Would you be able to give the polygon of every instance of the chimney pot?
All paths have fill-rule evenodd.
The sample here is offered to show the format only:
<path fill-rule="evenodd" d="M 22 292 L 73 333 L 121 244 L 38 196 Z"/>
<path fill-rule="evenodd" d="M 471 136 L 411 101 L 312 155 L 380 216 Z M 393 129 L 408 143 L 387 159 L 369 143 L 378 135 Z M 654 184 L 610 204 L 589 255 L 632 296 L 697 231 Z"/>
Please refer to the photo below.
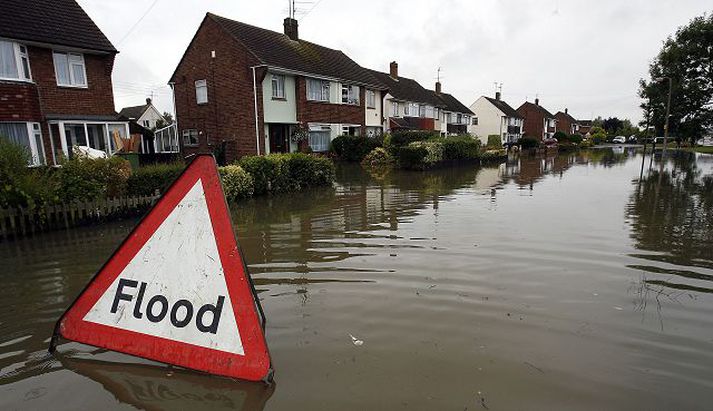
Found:
<path fill-rule="evenodd" d="M 392 61 L 390 64 L 390 76 L 395 79 L 399 78 L 398 77 L 398 64 L 396 61 Z"/>
<path fill-rule="evenodd" d="M 567 114 L 568 114 L 568 108 L 565 108 L 564 113 Z"/>
<path fill-rule="evenodd" d="M 291 40 L 298 41 L 298 24 L 297 20 L 289 17 L 284 19 L 284 34 L 288 36 Z"/>
<path fill-rule="evenodd" d="M 495 99 L 499 101 L 501 98 L 501 91 L 500 93 L 499 91 L 495 93 Z"/>
<path fill-rule="evenodd" d="M 437 94 L 441 94 L 442 86 L 440 81 L 437 81 L 435 84 L 435 91 Z"/>
<path fill-rule="evenodd" d="M 539 106 L 539 98 L 536 98 L 535 101 L 535 105 Z"/>
<path fill-rule="evenodd" d="M 150 98 L 146 98 L 146 102 L 149 106 L 152 102 L 152 99 Z"/>

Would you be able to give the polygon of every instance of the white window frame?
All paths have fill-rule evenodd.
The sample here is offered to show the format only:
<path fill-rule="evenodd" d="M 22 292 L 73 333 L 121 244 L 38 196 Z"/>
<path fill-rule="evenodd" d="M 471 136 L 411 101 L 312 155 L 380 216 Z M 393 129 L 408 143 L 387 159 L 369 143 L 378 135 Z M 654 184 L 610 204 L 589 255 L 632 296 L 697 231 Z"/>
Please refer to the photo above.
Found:
<path fill-rule="evenodd" d="M 311 149 L 316 152 L 325 152 L 329 150 L 329 146 L 331 142 L 331 127 L 327 125 L 309 125 L 309 131 L 308 144 Z M 312 133 L 316 133 L 320 135 L 318 136 L 323 139 L 324 139 L 326 135 L 326 144 L 324 141 L 320 141 L 321 144 L 317 145 L 313 144 L 314 142 L 312 139 L 313 136 Z"/>
<path fill-rule="evenodd" d="M 183 146 L 188 147 L 195 147 L 199 145 L 199 134 L 197 129 L 183 129 L 181 135 L 182 133 L 182 138 Z M 195 142 L 190 141 L 191 137 L 195 137 Z"/>
<path fill-rule="evenodd" d="M 86 63 L 83 55 L 84 54 L 53 50 L 53 63 L 57 85 L 63 87 L 84 88 L 88 88 L 88 80 L 86 72 Z M 56 58 L 58 57 L 66 59 L 68 75 L 69 79 L 69 83 L 62 83 L 58 75 L 57 64 Z M 75 76 L 74 71 L 72 68 L 73 65 L 79 65 L 80 62 L 84 79 L 84 83 L 79 83 Z M 73 61 L 72 63 L 71 58 L 79 59 L 81 62 Z"/>
<path fill-rule="evenodd" d="M 400 117 L 399 110 L 399 105 L 397 101 L 393 101 L 391 102 L 392 116 L 395 117 Z"/>
<path fill-rule="evenodd" d="M 341 89 L 341 103 L 351 105 L 360 105 L 359 87 L 354 85 L 342 84 Z M 346 95 L 344 94 L 346 90 Z"/>
<path fill-rule="evenodd" d="M 366 92 L 367 108 L 374 109 L 376 108 L 376 91 L 367 89 Z"/>
<path fill-rule="evenodd" d="M 196 98 L 196 104 L 200 105 L 209 103 L 208 94 L 208 88 L 206 79 L 201 79 L 194 82 Z"/>
<path fill-rule="evenodd" d="M 420 118 L 425 118 L 426 116 L 426 105 L 419 105 L 418 108 L 418 114 Z"/>
<path fill-rule="evenodd" d="M 306 87 L 307 101 L 330 102 L 330 83 L 328 80 L 324 80 L 312 78 L 307 78 L 306 81 L 307 82 Z M 312 89 L 317 86 L 319 83 L 319 90 Z"/>
<path fill-rule="evenodd" d="M 0 76 L 0 80 L 20 81 L 27 82 L 32 82 L 32 71 L 30 66 L 29 53 L 26 45 L 12 41 L 0 39 L 0 42 L 8 43 L 12 45 L 16 69 L 18 74 L 18 78 L 12 77 L 8 77 Z M 27 76 L 25 76 L 23 64 L 22 63 L 24 57 L 27 63 Z M 25 52 L 22 52 L 21 48 L 24 48 Z"/>
<path fill-rule="evenodd" d="M 410 103 L 404 103 L 404 116 L 410 116 Z"/>
<path fill-rule="evenodd" d="M 285 75 L 273 74 L 271 79 L 272 93 L 272 99 L 286 99 L 285 86 Z"/>

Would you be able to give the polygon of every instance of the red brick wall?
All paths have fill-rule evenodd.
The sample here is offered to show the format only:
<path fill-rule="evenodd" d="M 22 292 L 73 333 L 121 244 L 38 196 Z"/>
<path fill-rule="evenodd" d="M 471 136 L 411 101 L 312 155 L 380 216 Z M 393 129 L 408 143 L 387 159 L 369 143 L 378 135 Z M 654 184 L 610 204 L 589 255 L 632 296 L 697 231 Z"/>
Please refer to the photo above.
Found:
<path fill-rule="evenodd" d="M 306 85 L 306 78 L 301 76 L 297 78 L 296 86 L 297 88 L 297 119 L 299 123 L 310 122 L 350 124 L 359 124 L 362 129 L 362 133 L 365 133 L 365 88 L 360 86 L 360 105 L 335 104 L 327 102 L 316 102 L 307 100 Z M 339 94 L 341 97 L 341 90 L 339 90 Z"/>
<path fill-rule="evenodd" d="M 0 81 L 0 121 L 32 121 L 37 122 L 42 120 L 42 114 L 40 108 L 36 84 L 18 82 Z"/>
<path fill-rule="evenodd" d="M 523 132 L 524 136 L 537 138 L 539 140 L 543 140 L 544 128 L 544 117 L 541 111 L 533 103 L 525 103 L 516 110 L 524 119 Z"/>
<path fill-rule="evenodd" d="M 226 145 L 226 160 L 229 162 L 248 154 L 256 154 L 256 142 L 253 80 L 251 66 L 259 64 L 255 57 L 243 46 L 238 43 L 210 18 L 205 18 L 174 74 L 177 118 L 179 133 L 186 129 L 197 129 L 200 133 L 198 147 L 183 147 L 184 153 L 211 152 L 224 141 Z M 262 80 L 265 70 L 257 70 L 257 80 L 260 146 L 260 152 L 264 154 L 264 131 L 262 109 Z M 208 90 L 208 103 L 200 105 L 196 104 L 195 87 L 195 80 L 207 80 Z M 211 53 L 214 49 L 216 57 L 211 59 Z"/>
<path fill-rule="evenodd" d="M 572 124 L 571 120 L 567 116 L 560 112 L 554 115 L 557 121 L 556 124 L 556 131 L 560 131 L 565 133 L 569 135 L 572 131 Z"/>

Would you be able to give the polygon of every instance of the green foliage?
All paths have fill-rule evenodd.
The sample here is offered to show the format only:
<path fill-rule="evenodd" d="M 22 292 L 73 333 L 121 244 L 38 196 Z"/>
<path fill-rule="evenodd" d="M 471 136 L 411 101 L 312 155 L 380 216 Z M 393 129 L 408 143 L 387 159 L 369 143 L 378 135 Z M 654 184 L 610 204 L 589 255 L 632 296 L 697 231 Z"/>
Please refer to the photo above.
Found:
<path fill-rule="evenodd" d="M 272 154 L 265 156 L 247 156 L 240 159 L 239 165 L 253 177 L 255 195 L 259 194 L 285 192 L 308 187 L 329 185 L 334 181 L 335 171 L 333 162 L 326 158 L 308 155 L 303 153 L 293 153 L 289 154 Z"/>
<path fill-rule="evenodd" d="M 507 152 L 503 149 L 491 149 L 484 151 L 481 155 L 481 162 L 488 162 L 492 161 L 501 160 L 507 157 Z"/>
<path fill-rule="evenodd" d="M 650 81 L 640 80 L 639 96 L 644 100 L 641 106 L 644 112 L 643 119 L 650 118 L 650 124 L 655 127 L 657 135 L 662 135 L 666 118 L 666 109 L 669 92 L 669 77 L 671 81 L 671 98 L 669 123 L 670 135 L 680 136 L 693 141 L 702 136 L 705 130 L 713 126 L 713 107 L 710 103 L 713 99 L 713 84 L 711 46 L 713 42 L 713 13 L 694 18 L 685 26 L 679 28 L 674 35 L 666 39 L 661 50 L 649 67 Z"/>
<path fill-rule="evenodd" d="M 489 135 L 488 134 L 486 147 L 488 148 L 492 148 L 497 149 L 502 147 L 501 137 L 498 135 Z"/>
<path fill-rule="evenodd" d="M 126 193 L 128 180 L 131 174 L 131 168 L 129 162 L 119 157 L 111 157 L 107 159 L 90 159 L 84 156 L 75 155 L 72 159 L 63 161 L 57 173 L 58 185 L 57 197 L 64 202 L 68 202 L 118 197 Z"/>
<path fill-rule="evenodd" d="M 390 135 L 390 137 L 384 143 L 388 142 L 388 145 L 384 144 L 392 153 L 400 147 L 406 146 L 413 142 L 429 140 L 440 136 L 439 132 L 433 131 L 397 131 Z"/>
<path fill-rule="evenodd" d="M 398 147 L 397 152 L 398 164 L 400 168 L 415 170 L 424 170 L 427 166 L 424 160 L 428 153 L 426 148 L 422 146 L 409 145 L 407 146 Z"/>
<path fill-rule="evenodd" d="M 480 140 L 467 135 L 465 136 L 458 136 L 442 138 L 437 139 L 443 144 L 443 156 L 445 160 L 461 160 L 476 159 L 479 157 L 480 147 Z"/>
<path fill-rule="evenodd" d="M 382 142 L 378 138 L 359 136 L 343 135 L 334 139 L 331 143 L 331 151 L 335 153 L 339 158 L 346 161 L 359 162 L 369 153 L 375 148 L 381 146 Z"/>
<path fill-rule="evenodd" d="M 394 158 L 387 150 L 382 147 L 378 147 L 373 150 L 362 160 L 361 164 L 368 167 L 380 167 L 389 166 L 394 163 Z"/>
<path fill-rule="evenodd" d="M 585 139 L 579 144 L 580 148 L 589 148 L 594 146 L 595 145 L 593 141 L 590 139 Z"/>
<path fill-rule="evenodd" d="M 606 141 L 607 137 L 607 134 L 605 130 L 601 127 L 593 127 L 590 132 L 592 142 L 596 145 L 601 144 Z"/>
<path fill-rule="evenodd" d="M 56 201 L 56 180 L 53 174 L 53 170 L 46 167 L 31 168 L 27 166 L 31 157 L 29 152 L 25 147 L 11 143 L 6 139 L 0 137 L 0 207 L 25 207 L 32 208 Z"/>
<path fill-rule="evenodd" d="M 170 185 L 181 173 L 186 166 L 181 162 L 167 164 L 155 164 L 141 167 L 133 171 L 127 182 L 127 194 L 130 196 L 147 196 L 155 194 L 156 192 L 163 193 Z"/>
<path fill-rule="evenodd" d="M 560 143 L 569 141 L 569 136 L 565 133 L 561 131 L 557 131 L 554 135 L 553 137 Z"/>
<path fill-rule="evenodd" d="M 228 201 L 235 201 L 252 196 L 254 191 L 253 177 L 244 170 L 239 165 L 227 165 L 229 166 L 220 167 L 219 170 L 225 195 Z"/>
<path fill-rule="evenodd" d="M 581 135 L 577 134 L 572 134 L 568 136 L 569 141 L 573 143 L 578 145 L 582 143 L 583 139 L 583 138 Z"/>
<path fill-rule="evenodd" d="M 518 141 L 518 146 L 519 144 L 522 149 L 530 149 L 539 147 L 540 142 L 537 138 L 531 137 L 526 136 L 521 138 Z"/>

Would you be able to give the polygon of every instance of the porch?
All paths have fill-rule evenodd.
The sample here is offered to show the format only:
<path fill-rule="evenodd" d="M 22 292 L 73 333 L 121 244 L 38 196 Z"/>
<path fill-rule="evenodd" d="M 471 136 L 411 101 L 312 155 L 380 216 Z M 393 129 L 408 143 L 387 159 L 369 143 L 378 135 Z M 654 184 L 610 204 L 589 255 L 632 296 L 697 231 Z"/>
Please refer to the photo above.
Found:
<path fill-rule="evenodd" d="M 130 134 L 128 122 L 116 120 L 116 117 L 106 116 L 91 116 L 71 118 L 50 118 L 54 116 L 48 116 L 49 137 L 53 164 L 58 165 L 60 158 L 71 158 L 73 154 L 73 147 L 78 146 L 86 147 L 104 152 L 109 157 L 129 143 Z"/>

